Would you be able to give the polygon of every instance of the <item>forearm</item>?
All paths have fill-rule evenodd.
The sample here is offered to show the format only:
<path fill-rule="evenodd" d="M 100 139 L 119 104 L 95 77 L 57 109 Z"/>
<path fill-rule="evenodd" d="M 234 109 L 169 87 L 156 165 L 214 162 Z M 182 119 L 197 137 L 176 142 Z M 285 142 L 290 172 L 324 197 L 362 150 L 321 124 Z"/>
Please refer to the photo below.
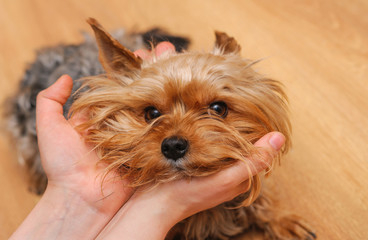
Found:
<path fill-rule="evenodd" d="M 75 194 L 57 189 L 51 189 L 46 190 L 45 194 L 10 239 L 94 239 L 105 226 L 112 217 L 105 213 L 101 212 L 81 199 Z"/>

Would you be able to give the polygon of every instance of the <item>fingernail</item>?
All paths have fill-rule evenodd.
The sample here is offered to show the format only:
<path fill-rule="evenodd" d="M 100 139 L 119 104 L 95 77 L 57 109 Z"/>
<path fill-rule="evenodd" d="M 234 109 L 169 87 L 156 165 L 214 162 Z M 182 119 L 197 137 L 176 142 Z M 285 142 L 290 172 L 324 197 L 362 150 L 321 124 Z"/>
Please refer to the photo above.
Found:
<path fill-rule="evenodd" d="M 274 150 L 279 151 L 281 149 L 285 142 L 285 138 L 283 134 L 279 133 L 275 133 L 270 137 L 269 142 L 270 146 L 271 145 Z"/>

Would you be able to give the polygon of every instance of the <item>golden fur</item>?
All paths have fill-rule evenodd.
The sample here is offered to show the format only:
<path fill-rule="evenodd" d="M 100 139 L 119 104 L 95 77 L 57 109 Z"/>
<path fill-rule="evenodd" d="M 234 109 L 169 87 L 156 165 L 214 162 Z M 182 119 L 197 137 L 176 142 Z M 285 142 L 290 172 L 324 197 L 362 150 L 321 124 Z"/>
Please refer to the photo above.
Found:
<path fill-rule="evenodd" d="M 100 52 L 100 60 L 107 74 L 84 79 L 82 89 L 77 95 L 70 114 L 86 113 L 88 121 L 77 127 L 81 131 L 87 131 L 86 141 L 94 144 L 102 162 L 109 164 L 105 172 L 120 171 L 122 178 L 130 178 L 132 187 L 145 186 L 153 186 L 160 183 L 177 179 L 209 175 L 219 171 L 238 161 L 246 161 L 250 170 L 253 166 L 250 157 L 258 153 L 253 144 L 264 135 L 272 131 L 282 132 L 286 138 L 286 144 L 282 150 L 283 154 L 289 149 L 291 128 L 288 117 L 287 98 L 280 83 L 256 72 L 251 68 L 255 62 L 240 57 L 240 47 L 234 39 L 221 32 L 216 32 L 216 41 L 214 49 L 209 53 L 196 52 L 168 53 L 144 61 L 119 44 L 93 19 L 88 20 L 95 33 Z M 257 174 L 251 180 L 248 192 L 227 203 L 195 215 L 178 224 L 170 233 L 167 238 L 194 239 L 227 239 L 242 233 L 253 224 L 265 231 L 268 237 L 278 239 L 287 239 L 288 234 L 303 239 L 308 235 L 308 231 L 300 224 L 295 223 L 283 233 L 272 228 L 272 222 L 276 222 L 275 217 L 265 210 L 268 200 L 263 196 L 253 203 L 258 196 L 261 188 L 260 178 Z M 189 148 L 185 156 L 175 161 L 168 160 L 160 151 L 163 140 L 172 136 L 179 136 L 189 141 Z M 227 113 L 222 116 L 209 107 L 216 102 L 227 103 Z M 154 107 L 161 115 L 153 120 L 145 118 L 148 109 Z M 289 229 L 299 229 L 300 233 L 290 233 L 298 231 Z M 282 229 L 281 225 L 274 224 Z"/>

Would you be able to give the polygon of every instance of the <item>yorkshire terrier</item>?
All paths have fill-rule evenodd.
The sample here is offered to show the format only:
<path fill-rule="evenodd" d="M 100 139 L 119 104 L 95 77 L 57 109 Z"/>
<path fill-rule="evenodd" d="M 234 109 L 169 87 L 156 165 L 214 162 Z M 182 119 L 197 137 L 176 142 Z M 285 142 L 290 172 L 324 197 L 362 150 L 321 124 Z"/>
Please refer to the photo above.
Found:
<path fill-rule="evenodd" d="M 40 71 L 38 66 L 32 66 L 26 75 L 20 91 L 10 105 L 14 107 L 8 113 L 8 121 L 22 153 L 22 158 L 33 174 L 33 185 L 38 192 L 42 192 L 46 184 L 46 179 L 43 173 L 37 150 L 34 115 L 35 97 L 39 91 L 50 85 L 60 74 L 69 73 L 74 79 L 88 75 L 96 75 L 83 78 L 82 84 L 76 84 L 74 92 L 79 89 L 64 107 L 65 114 L 83 113 L 87 115 L 87 121 L 76 128 L 81 131 L 87 129 L 86 141 L 94 145 L 102 161 L 108 164 L 106 172 L 117 171 L 125 178 L 129 178 L 133 187 L 152 186 L 169 181 L 209 175 L 220 171 L 239 161 L 256 156 L 258 150 L 253 144 L 264 135 L 272 131 L 282 132 L 286 138 L 285 146 L 275 160 L 277 162 L 289 150 L 291 126 L 288 117 L 287 98 L 280 82 L 267 78 L 253 70 L 252 66 L 258 62 L 245 59 L 240 56 L 240 47 L 235 39 L 222 32 L 215 32 L 216 39 L 214 47 L 210 53 L 181 51 L 187 47 L 188 39 L 172 37 L 178 41 L 173 43 L 180 51 L 165 53 L 157 57 L 153 55 L 149 60 L 143 60 L 135 55 L 112 36 L 93 18 L 88 21 L 94 31 L 99 52 L 99 59 L 103 68 L 96 62 L 95 44 L 86 43 L 68 50 L 74 54 L 66 65 L 61 55 L 65 55 L 69 47 L 63 46 L 48 52 L 38 57 L 45 65 L 49 64 L 50 72 Z M 263 232 L 265 239 L 315 239 L 316 235 L 296 216 L 282 216 L 272 205 L 272 201 L 261 190 L 261 174 L 250 178 L 249 190 L 236 198 L 211 209 L 198 213 L 180 222 L 169 233 L 165 239 L 180 239 L 197 240 L 212 239 L 216 240 L 235 239 L 253 229 Z M 141 47 L 144 38 L 142 34 L 125 34 L 122 43 L 130 45 L 131 50 Z M 158 40 L 170 40 L 170 36 L 155 29 L 149 36 L 153 41 L 155 33 Z M 76 76 L 70 73 L 70 69 L 77 72 Z"/>

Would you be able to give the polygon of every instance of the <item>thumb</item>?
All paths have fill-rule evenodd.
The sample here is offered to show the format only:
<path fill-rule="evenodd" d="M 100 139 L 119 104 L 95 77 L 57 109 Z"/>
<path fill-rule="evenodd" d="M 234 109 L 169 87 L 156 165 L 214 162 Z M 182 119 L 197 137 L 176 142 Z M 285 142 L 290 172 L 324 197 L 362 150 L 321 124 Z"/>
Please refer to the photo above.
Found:
<path fill-rule="evenodd" d="M 247 177 L 256 175 L 262 171 L 272 166 L 272 162 L 277 155 L 281 149 L 285 142 L 285 138 L 283 134 L 279 132 L 270 132 L 258 140 L 254 145 L 258 150 L 245 160 L 248 161 L 240 161 L 231 169 L 234 179 L 242 179 L 246 176 Z M 246 175 L 243 173 L 249 173 Z"/>
<path fill-rule="evenodd" d="M 245 159 L 247 161 L 239 161 L 229 168 L 219 172 L 217 175 L 211 175 L 220 180 L 223 185 L 226 179 L 229 179 L 231 183 L 237 184 L 240 182 L 248 181 L 250 177 L 254 176 L 271 166 L 273 160 L 277 155 L 281 149 L 285 142 L 285 138 L 283 134 L 279 132 L 272 132 L 265 135 L 261 138 L 254 144 L 258 151 L 249 157 Z"/>
<path fill-rule="evenodd" d="M 258 148 L 258 152 L 260 152 L 255 156 L 259 159 L 254 159 L 253 166 L 254 164 L 255 170 L 255 174 L 271 166 L 272 166 L 272 162 L 279 152 L 285 143 L 286 140 L 284 135 L 282 133 L 278 132 L 270 132 L 258 140 L 258 141 L 253 145 Z"/>
<path fill-rule="evenodd" d="M 46 89 L 40 92 L 37 97 L 36 112 L 36 123 L 37 127 L 44 126 L 49 126 L 55 124 L 66 122 L 66 120 L 63 115 L 63 106 L 66 102 L 71 93 L 73 85 L 72 79 L 67 75 L 63 75 L 52 85 Z"/>

